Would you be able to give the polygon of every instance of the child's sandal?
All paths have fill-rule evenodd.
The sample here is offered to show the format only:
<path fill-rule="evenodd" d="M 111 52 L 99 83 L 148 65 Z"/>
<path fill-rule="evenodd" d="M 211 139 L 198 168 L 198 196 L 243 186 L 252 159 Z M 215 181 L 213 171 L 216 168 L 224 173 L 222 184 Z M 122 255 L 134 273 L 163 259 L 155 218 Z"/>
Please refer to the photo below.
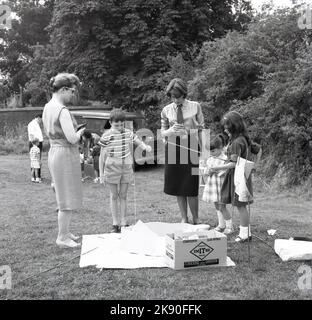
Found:
<path fill-rule="evenodd" d="M 215 231 L 223 233 L 221 232 L 224 232 L 225 228 L 225 227 L 216 226 L 218 227 L 214 228 Z"/>
<path fill-rule="evenodd" d="M 238 242 L 242 243 L 247 242 L 252 240 L 252 236 L 250 236 L 246 238 L 241 238 L 239 235 L 235 240 L 235 242 L 240 243 Z"/>
<path fill-rule="evenodd" d="M 225 235 L 229 235 L 233 234 L 235 230 L 233 229 L 235 228 L 225 228 L 223 232 Z"/>

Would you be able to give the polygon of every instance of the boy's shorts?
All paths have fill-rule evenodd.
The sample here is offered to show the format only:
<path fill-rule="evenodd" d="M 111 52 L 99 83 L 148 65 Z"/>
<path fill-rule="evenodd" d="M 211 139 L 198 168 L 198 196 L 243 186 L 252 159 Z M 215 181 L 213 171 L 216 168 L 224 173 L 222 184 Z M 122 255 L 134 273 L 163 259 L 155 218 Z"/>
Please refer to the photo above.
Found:
<path fill-rule="evenodd" d="M 106 183 L 117 184 L 122 184 L 131 183 L 133 180 L 133 172 L 132 161 L 128 158 L 124 160 L 116 158 L 108 157 L 105 163 L 104 172 L 104 180 Z"/>

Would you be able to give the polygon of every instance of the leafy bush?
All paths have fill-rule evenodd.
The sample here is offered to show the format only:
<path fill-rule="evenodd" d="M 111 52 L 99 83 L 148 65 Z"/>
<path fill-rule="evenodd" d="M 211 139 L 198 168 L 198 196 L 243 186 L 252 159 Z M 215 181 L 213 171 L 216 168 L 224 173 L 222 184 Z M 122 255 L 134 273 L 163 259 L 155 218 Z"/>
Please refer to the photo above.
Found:
<path fill-rule="evenodd" d="M 29 152 L 29 143 L 27 129 L 22 125 L 17 125 L 14 129 L 8 126 L 3 129 L 4 134 L 0 136 L 0 155 L 15 154 L 25 154 Z M 47 152 L 50 147 L 48 139 L 44 135 L 43 152 Z"/>
<path fill-rule="evenodd" d="M 206 42 L 196 60 L 195 77 L 189 82 L 192 96 L 202 103 L 208 126 L 214 130 L 220 130 L 218 123 L 223 114 L 229 110 L 237 110 L 242 113 L 248 125 L 251 137 L 261 143 L 264 148 L 263 174 L 272 180 L 278 181 L 280 185 L 287 186 L 300 183 L 312 175 L 312 120 L 311 116 L 312 58 L 311 34 L 301 30 L 297 27 L 298 15 L 295 9 L 278 10 L 274 14 L 256 19 L 244 33 L 232 32 L 225 37 L 212 42 Z"/>
<path fill-rule="evenodd" d="M 5 134 L 4 135 L 0 135 L 0 155 L 5 155 L 13 153 L 14 154 L 24 154 L 29 152 L 28 145 L 28 136 L 24 126 L 20 125 L 15 128 L 15 130 L 12 129 L 8 127 L 4 130 Z"/>

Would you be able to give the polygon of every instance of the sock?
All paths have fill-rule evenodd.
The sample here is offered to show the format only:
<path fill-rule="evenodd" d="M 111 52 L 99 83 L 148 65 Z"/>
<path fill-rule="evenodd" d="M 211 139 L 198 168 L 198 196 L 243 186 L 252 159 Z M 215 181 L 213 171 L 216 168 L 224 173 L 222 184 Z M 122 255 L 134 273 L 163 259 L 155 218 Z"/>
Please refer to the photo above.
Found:
<path fill-rule="evenodd" d="M 228 229 L 232 229 L 233 227 L 232 219 L 228 219 L 230 220 L 225 220 L 226 228 Z"/>
<path fill-rule="evenodd" d="M 239 237 L 243 239 L 247 239 L 248 237 L 248 226 L 246 227 L 240 226 L 240 228 Z M 251 235 L 251 231 L 249 235 L 250 237 Z"/>
<path fill-rule="evenodd" d="M 218 223 L 218 227 L 223 228 L 225 228 L 226 224 L 225 225 L 225 221 L 222 214 L 218 209 L 217 211 Z"/>

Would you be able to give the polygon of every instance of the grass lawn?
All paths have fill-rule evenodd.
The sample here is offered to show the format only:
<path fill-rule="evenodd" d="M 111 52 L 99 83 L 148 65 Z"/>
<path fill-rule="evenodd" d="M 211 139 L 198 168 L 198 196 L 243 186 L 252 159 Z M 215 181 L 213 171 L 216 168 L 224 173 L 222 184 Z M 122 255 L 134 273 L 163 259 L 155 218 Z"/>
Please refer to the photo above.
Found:
<path fill-rule="evenodd" d="M 45 153 L 43 175 L 46 179 L 42 185 L 32 184 L 29 180 L 29 163 L 28 156 L 0 156 L 0 266 L 9 265 L 12 269 L 13 290 L 0 292 L 0 299 L 312 299 L 312 291 L 299 291 L 297 284 L 299 276 L 297 270 L 302 262 L 282 262 L 270 247 L 255 238 L 251 245 L 252 260 L 251 269 L 248 264 L 247 244 L 235 244 L 233 235 L 228 242 L 228 254 L 238 265 L 233 268 L 210 268 L 182 271 L 174 271 L 170 269 L 110 270 L 99 270 L 93 267 L 80 269 L 78 258 L 39 276 L 19 283 L 23 279 L 55 266 L 79 254 L 80 250 L 68 250 L 56 248 L 57 222 L 55 196 L 51 189 Z M 286 238 L 295 235 L 312 235 L 312 202 L 287 194 L 275 194 L 262 188 L 260 183 L 255 183 L 256 197 L 255 203 L 252 207 L 252 232 L 274 246 L 274 238 L 268 236 L 266 230 L 273 228 L 278 230 L 277 237 Z M 155 221 L 172 222 L 179 222 L 180 218 L 175 199 L 163 194 L 163 166 L 140 168 L 136 174 L 138 218 L 145 222 Z M 72 228 L 76 234 L 92 234 L 109 232 L 111 225 L 108 190 L 102 186 L 87 181 L 84 185 L 84 209 L 73 219 Z M 212 206 L 200 202 L 200 217 L 202 222 L 212 225 L 216 224 L 216 217 Z M 133 187 L 129 191 L 129 222 L 135 222 L 134 212 Z M 238 215 L 235 210 L 235 221 L 238 226 Z"/>

